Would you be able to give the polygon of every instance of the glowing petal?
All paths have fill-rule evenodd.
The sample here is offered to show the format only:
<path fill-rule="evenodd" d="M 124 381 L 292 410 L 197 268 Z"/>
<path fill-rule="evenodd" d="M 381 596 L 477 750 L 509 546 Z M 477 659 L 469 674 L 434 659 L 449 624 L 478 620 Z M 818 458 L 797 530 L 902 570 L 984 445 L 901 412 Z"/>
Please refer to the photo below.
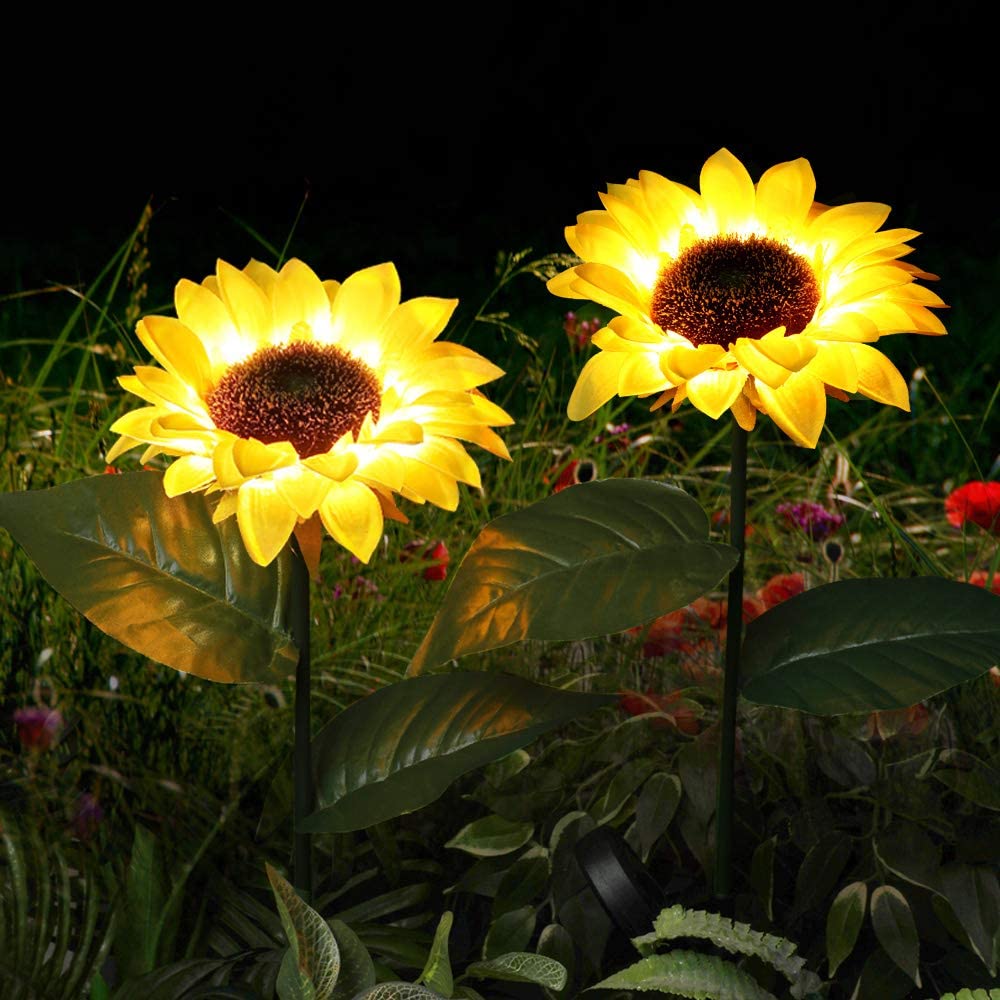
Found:
<path fill-rule="evenodd" d="M 700 182 L 701 192 L 708 209 L 713 215 L 720 233 L 741 233 L 753 218 L 756 199 L 753 181 L 743 164 L 726 149 L 721 149 L 707 160 L 701 171 Z"/>
<path fill-rule="evenodd" d="M 402 302 L 385 323 L 381 335 L 383 358 L 390 359 L 423 349 L 430 345 L 446 326 L 458 304 L 458 300 L 429 297 L 419 297 Z"/>
<path fill-rule="evenodd" d="M 814 448 L 822 431 L 826 413 L 826 397 L 822 381 L 805 370 L 792 374 L 780 388 L 774 389 L 763 383 L 756 383 L 756 390 L 765 411 L 791 439 L 803 447 Z"/>
<path fill-rule="evenodd" d="M 856 344 L 849 347 L 857 367 L 858 384 L 857 391 L 878 402 L 898 407 L 909 413 L 910 407 L 908 387 L 905 380 L 889 359 L 875 348 L 862 344 Z"/>
<path fill-rule="evenodd" d="M 385 322 L 400 304 L 400 280 L 395 266 L 391 262 L 374 266 L 354 273 L 344 281 L 331 308 L 331 335 L 333 342 L 341 344 L 349 350 L 360 344 L 374 344 L 378 342 L 377 335 Z"/>
<path fill-rule="evenodd" d="M 273 326 L 270 301 L 259 286 L 248 276 L 228 263 L 220 260 L 217 264 L 217 275 L 221 298 L 242 338 L 256 347 L 270 342 Z"/>
<path fill-rule="evenodd" d="M 676 382 L 682 382 L 695 377 L 722 359 L 726 353 L 725 349 L 717 345 L 709 344 L 696 347 L 688 345 L 680 345 L 672 348 L 661 355 L 661 367 L 667 377 Z"/>
<path fill-rule="evenodd" d="M 342 483 L 334 484 L 319 509 L 320 516 L 328 533 L 362 562 L 367 563 L 382 536 L 383 528 L 382 508 L 372 489 L 354 480 L 349 480 Z"/>
<path fill-rule="evenodd" d="M 742 391 L 747 379 L 747 373 L 739 368 L 730 371 L 708 370 L 685 382 L 687 397 L 695 407 L 716 420 L 721 414 L 730 409 Z"/>
<path fill-rule="evenodd" d="M 256 563 L 263 566 L 269 565 L 276 557 L 287 542 L 297 522 L 297 514 L 279 495 L 274 482 L 257 478 L 244 483 L 239 489 L 236 514 L 242 538 L 249 554 Z"/>
<path fill-rule="evenodd" d="M 800 158 L 793 161 L 778 164 L 765 171 L 757 184 L 756 193 L 757 213 L 769 228 L 779 232 L 798 231 L 805 223 L 815 196 L 816 186 L 815 176 L 807 159 Z"/>
<path fill-rule="evenodd" d="M 164 489 L 168 498 L 202 489 L 215 480 L 214 466 L 211 458 L 191 455 L 186 455 L 176 459 L 167 469 L 164 475 Z"/>
<path fill-rule="evenodd" d="M 212 370 L 212 375 L 215 380 L 224 372 L 229 358 L 242 356 L 252 351 L 252 341 L 244 343 L 228 311 L 220 298 L 203 285 L 184 279 L 176 285 L 174 299 L 178 318 L 187 327 L 194 332 L 204 345 Z"/>
<path fill-rule="evenodd" d="M 265 444 L 253 438 L 249 439 L 237 439 L 233 445 L 232 455 L 235 465 L 243 476 L 249 478 L 284 467 L 297 464 L 298 456 L 293 446 L 288 442 L 279 442 L 272 444 Z"/>
<path fill-rule="evenodd" d="M 850 394 L 858 391 L 858 370 L 854 359 L 852 346 L 844 343 L 820 343 L 817 355 L 808 365 L 808 372 L 824 382 Z"/>
<path fill-rule="evenodd" d="M 304 520 L 311 518 L 325 499 L 333 484 L 330 479 L 303 466 L 297 468 L 283 469 L 273 474 L 273 480 L 278 494 L 295 512 L 298 517 Z"/>
<path fill-rule="evenodd" d="M 741 393 L 734 402 L 731 408 L 734 418 L 743 430 L 749 432 L 755 430 L 757 410 L 747 397 L 745 393 Z"/>
<path fill-rule="evenodd" d="M 625 353 L 603 351 L 589 359 L 583 368 L 574 387 L 567 409 L 570 420 L 581 420 L 593 413 L 617 393 L 621 369 L 626 357 Z"/>
<path fill-rule="evenodd" d="M 200 339 L 180 321 L 172 318 L 151 315 L 146 317 L 137 324 L 136 332 L 140 340 L 161 365 L 183 382 L 190 386 L 194 393 L 203 398 L 210 385 L 211 369 L 206 351 Z"/>
<path fill-rule="evenodd" d="M 331 303 L 321 281 L 313 271 L 300 260 L 292 259 L 283 266 L 274 283 L 272 302 L 275 329 L 279 334 L 283 331 L 290 331 L 297 323 L 304 322 L 310 328 L 313 338 L 320 342 L 327 342 L 330 334 Z"/>
<path fill-rule="evenodd" d="M 222 493 L 212 515 L 212 521 L 217 524 L 220 523 L 236 513 L 238 504 L 238 495 L 237 491 L 231 490 Z"/>

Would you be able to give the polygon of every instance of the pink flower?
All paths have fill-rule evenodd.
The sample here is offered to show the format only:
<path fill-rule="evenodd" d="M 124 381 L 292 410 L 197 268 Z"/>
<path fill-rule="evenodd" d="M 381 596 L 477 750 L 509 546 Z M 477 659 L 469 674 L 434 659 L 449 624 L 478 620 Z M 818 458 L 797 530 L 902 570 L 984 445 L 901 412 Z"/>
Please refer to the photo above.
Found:
<path fill-rule="evenodd" d="M 971 481 L 952 491 L 944 501 L 946 517 L 950 524 L 960 528 L 967 520 L 996 535 L 1000 535 L 1000 482 Z"/>
<path fill-rule="evenodd" d="M 42 751 L 49 749 L 62 731 L 63 721 L 61 714 L 58 710 L 45 707 L 30 707 L 13 711 L 13 717 L 21 744 L 25 749 Z"/>
<path fill-rule="evenodd" d="M 592 337 L 603 325 L 597 317 L 587 320 L 579 320 L 575 313 L 571 311 L 566 313 L 564 317 L 563 328 L 569 340 L 571 347 L 575 350 L 583 350 L 588 346 Z"/>

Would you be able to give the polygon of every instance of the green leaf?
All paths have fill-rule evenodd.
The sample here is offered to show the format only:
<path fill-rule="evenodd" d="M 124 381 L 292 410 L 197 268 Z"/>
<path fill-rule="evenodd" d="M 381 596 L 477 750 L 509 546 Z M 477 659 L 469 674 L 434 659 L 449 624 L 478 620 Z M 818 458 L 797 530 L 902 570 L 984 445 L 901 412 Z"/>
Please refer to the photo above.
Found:
<path fill-rule="evenodd" d="M 353 1000 L 447 1000 L 436 993 L 420 985 L 399 981 L 382 983 L 363 993 L 356 996 Z"/>
<path fill-rule="evenodd" d="M 458 568 L 440 608 L 407 670 L 413 676 L 460 656 L 500 647 L 525 639 L 570 640 L 617 633 L 684 606 L 716 585 L 736 563 L 738 553 L 732 547 L 708 541 L 708 516 L 686 492 L 658 481 L 637 479 L 610 479 L 573 486 L 490 522 L 478 535 Z"/>
<path fill-rule="evenodd" d="M 483 956 L 485 960 L 491 960 L 512 952 L 521 952 L 526 949 L 534 931 L 536 923 L 536 908 L 532 906 L 526 906 L 503 913 L 492 922 L 486 935 L 483 947 Z"/>
<path fill-rule="evenodd" d="M 867 901 L 867 887 L 865 883 L 858 881 L 845 886 L 837 895 L 827 915 L 826 928 L 826 950 L 829 969 L 829 977 L 832 979 L 837 969 L 853 950 L 864 919 Z"/>
<path fill-rule="evenodd" d="M 996 874 L 988 868 L 957 863 L 948 863 L 941 868 L 938 874 L 938 893 L 947 901 L 969 939 L 970 944 L 992 976 L 996 976 L 997 958 L 994 952 L 994 934 L 1000 923 L 1000 885 Z"/>
<path fill-rule="evenodd" d="M 509 779 L 514 777 L 530 764 L 532 758 L 524 749 L 519 749 L 487 766 L 484 771 L 485 778 L 494 788 L 499 788 Z"/>
<path fill-rule="evenodd" d="M 534 832 L 534 824 L 527 822 L 517 822 L 508 820 L 495 813 L 472 822 L 464 827 L 450 840 L 446 843 L 445 847 L 458 849 L 479 857 L 488 857 L 509 854 L 529 842 Z"/>
<path fill-rule="evenodd" d="M 466 975 L 476 978 L 520 982 L 533 983 L 558 991 L 563 989 L 566 983 L 567 975 L 566 969 L 560 962 L 544 955 L 522 952 L 515 952 L 501 955 L 488 961 L 472 963 L 467 968 Z"/>
<path fill-rule="evenodd" d="M 943 750 L 938 761 L 945 766 L 930 772 L 934 778 L 954 791 L 961 796 L 989 810 L 1000 811 L 1000 771 L 988 765 L 973 754 L 955 750 Z"/>
<path fill-rule="evenodd" d="M 778 836 L 773 836 L 763 841 L 755 848 L 752 856 L 750 882 L 760 901 L 765 914 L 768 920 L 773 921 L 774 856 Z"/>
<path fill-rule="evenodd" d="M 913 997 L 912 989 L 913 983 L 886 954 L 880 947 L 876 947 L 866 961 L 851 996 L 851 1000 L 908 1000 Z"/>
<path fill-rule="evenodd" d="M 272 889 L 290 947 L 289 951 L 298 980 L 298 992 L 289 992 L 289 1000 L 328 1000 L 333 992 L 340 972 L 340 954 L 334 934 L 322 917 L 299 897 L 295 890 L 270 864 L 266 864 L 266 873 Z"/>
<path fill-rule="evenodd" d="M 504 874 L 498 886 L 491 914 L 496 917 L 505 912 L 533 903 L 539 904 L 548 895 L 550 874 L 549 865 L 549 852 L 537 845 L 521 856 Z"/>
<path fill-rule="evenodd" d="M 509 674 L 458 671 L 405 680 L 382 688 L 351 705 L 326 725 L 314 739 L 312 751 L 319 809 L 301 825 L 306 832 L 345 832 L 360 829 L 420 808 L 434 801 L 462 774 L 500 758 L 573 719 L 617 701 L 614 695 L 584 694 L 553 688 Z"/>
<path fill-rule="evenodd" d="M 636 790 L 655 769 L 655 762 L 647 758 L 624 762 L 615 772 L 605 792 L 591 810 L 600 826 L 612 821 L 620 812 Z"/>
<path fill-rule="evenodd" d="M 886 831 L 874 838 L 873 845 L 875 855 L 887 869 L 906 882 L 933 891 L 937 891 L 940 863 L 940 851 L 925 831 L 913 823 L 897 820 Z"/>
<path fill-rule="evenodd" d="M 648 957 L 590 987 L 590 989 L 619 990 L 658 991 L 701 1000 L 712 996 L 732 1000 L 775 1000 L 773 995 L 760 987 L 754 979 L 731 962 L 713 955 L 683 950 L 675 950 L 668 953 Z"/>
<path fill-rule="evenodd" d="M 133 978 L 151 971 L 156 965 L 160 922 L 164 901 L 160 867 L 155 836 L 145 827 L 138 823 L 134 830 L 133 844 L 125 886 L 125 918 L 120 925 L 116 950 L 124 978 Z"/>
<path fill-rule="evenodd" d="M 341 962 L 341 970 L 330 1000 L 353 1000 L 357 993 L 370 988 L 376 984 L 376 977 L 373 962 L 367 950 L 353 930 L 339 919 L 329 919 L 328 925 L 333 933 L 339 950 Z"/>
<path fill-rule="evenodd" d="M 574 973 L 576 959 L 574 942 L 565 928 L 559 924 L 553 923 L 543 928 L 539 936 L 537 949 L 538 953 L 556 961 L 564 968 L 566 975 L 566 982 L 564 986 L 554 991 L 563 996 L 568 992 Z"/>
<path fill-rule="evenodd" d="M 876 936 L 882 948 L 889 956 L 914 982 L 918 987 L 922 986 L 919 971 L 919 938 L 911 910 L 906 899 L 898 889 L 883 885 L 873 891 L 871 901 L 871 917 Z"/>
<path fill-rule="evenodd" d="M 440 918 L 428 957 L 418 981 L 425 983 L 429 988 L 447 997 L 451 997 L 454 989 L 454 982 L 449 955 L 449 937 L 453 921 L 453 911 L 446 911 Z"/>
<path fill-rule="evenodd" d="M 212 522 L 213 500 L 199 493 L 167 498 L 160 474 L 142 471 L 124 474 L 95 476 L 43 490 L 0 494 L 0 523 L 21 545 L 50 585 L 96 626 L 125 645 L 165 665 L 217 682 L 280 681 L 294 671 L 298 655 L 286 625 L 291 559 L 286 550 L 266 568 L 256 565 L 246 552 L 234 517 L 215 526 Z"/>
<path fill-rule="evenodd" d="M 836 831 L 831 831 L 820 839 L 806 854 L 797 874 L 793 910 L 793 914 L 797 916 L 816 908 L 825 899 L 839 879 L 852 854 L 852 841 L 845 835 Z"/>
<path fill-rule="evenodd" d="M 276 990 L 279 1000 L 315 1000 L 315 989 L 310 979 L 300 974 L 294 949 L 290 947 L 285 950 L 276 981 Z"/>
<path fill-rule="evenodd" d="M 681 782 L 677 775 L 660 772 L 650 776 L 643 786 L 636 805 L 636 820 L 643 863 L 647 862 L 652 849 L 656 842 L 667 830 L 675 814 L 681 798 L 682 790 Z"/>
<path fill-rule="evenodd" d="M 742 657 L 743 694 L 749 701 L 828 715 L 905 708 L 949 688 L 978 677 L 1000 658 L 1000 598 L 981 588 L 936 577 L 904 579 L 865 579 L 837 581 L 805 592 L 773 608 L 748 624 Z"/>
<path fill-rule="evenodd" d="M 106 982 L 98 971 L 94 976 L 90 986 L 90 1000 L 111 1000 L 111 994 Z"/>

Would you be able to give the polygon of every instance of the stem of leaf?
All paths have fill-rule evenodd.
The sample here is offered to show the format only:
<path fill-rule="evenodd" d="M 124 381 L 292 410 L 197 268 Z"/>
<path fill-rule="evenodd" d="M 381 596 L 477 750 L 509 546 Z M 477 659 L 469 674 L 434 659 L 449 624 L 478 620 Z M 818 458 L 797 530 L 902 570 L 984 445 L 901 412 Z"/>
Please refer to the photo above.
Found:
<path fill-rule="evenodd" d="M 715 819 L 716 845 L 714 891 L 717 900 L 728 903 L 732 893 L 732 858 L 735 734 L 743 624 L 743 596 L 746 512 L 748 433 L 734 421 L 731 451 L 730 492 L 730 543 L 738 552 L 738 561 L 729 574 L 724 684 L 721 723 L 716 815 Z"/>
<path fill-rule="evenodd" d="M 311 835 L 300 830 L 301 823 L 313 810 L 314 796 L 311 769 L 311 711 L 310 616 L 310 578 L 308 568 L 294 536 L 291 545 L 292 578 L 290 592 L 290 621 L 292 636 L 299 650 L 299 658 L 295 674 L 293 780 L 294 793 L 293 816 L 294 821 L 292 879 L 294 888 L 305 902 L 310 902 L 313 894 L 313 880 L 311 850 Z"/>

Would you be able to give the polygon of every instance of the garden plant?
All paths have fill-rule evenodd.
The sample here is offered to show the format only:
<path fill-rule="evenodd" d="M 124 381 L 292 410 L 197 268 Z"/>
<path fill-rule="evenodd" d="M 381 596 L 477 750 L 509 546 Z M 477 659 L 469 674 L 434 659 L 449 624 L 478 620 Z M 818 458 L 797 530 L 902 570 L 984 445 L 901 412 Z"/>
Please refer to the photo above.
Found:
<path fill-rule="evenodd" d="M 569 249 L 498 251 L 493 282 L 472 302 L 401 293 L 408 280 L 392 263 L 360 261 L 336 280 L 323 277 L 322 248 L 272 245 L 248 226 L 233 232 L 244 258 L 197 280 L 161 273 L 151 208 L 86 287 L 13 290 L 0 301 L 5 486 L 0 496 L 0 671 L 4 685 L 0 877 L 0 998 L 313 998 L 317 1000 L 603 996 L 913 998 L 1000 997 L 1000 457 L 996 454 L 999 336 L 982 279 L 998 262 L 948 256 L 930 272 L 906 261 L 916 230 L 885 227 L 891 209 L 874 201 L 825 206 L 805 158 L 774 165 L 757 179 L 725 148 L 706 160 L 696 189 L 647 170 L 609 189 L 566 230 Z M 599 832 L 636 866 L 611 887 L 586 860 Z"/>

